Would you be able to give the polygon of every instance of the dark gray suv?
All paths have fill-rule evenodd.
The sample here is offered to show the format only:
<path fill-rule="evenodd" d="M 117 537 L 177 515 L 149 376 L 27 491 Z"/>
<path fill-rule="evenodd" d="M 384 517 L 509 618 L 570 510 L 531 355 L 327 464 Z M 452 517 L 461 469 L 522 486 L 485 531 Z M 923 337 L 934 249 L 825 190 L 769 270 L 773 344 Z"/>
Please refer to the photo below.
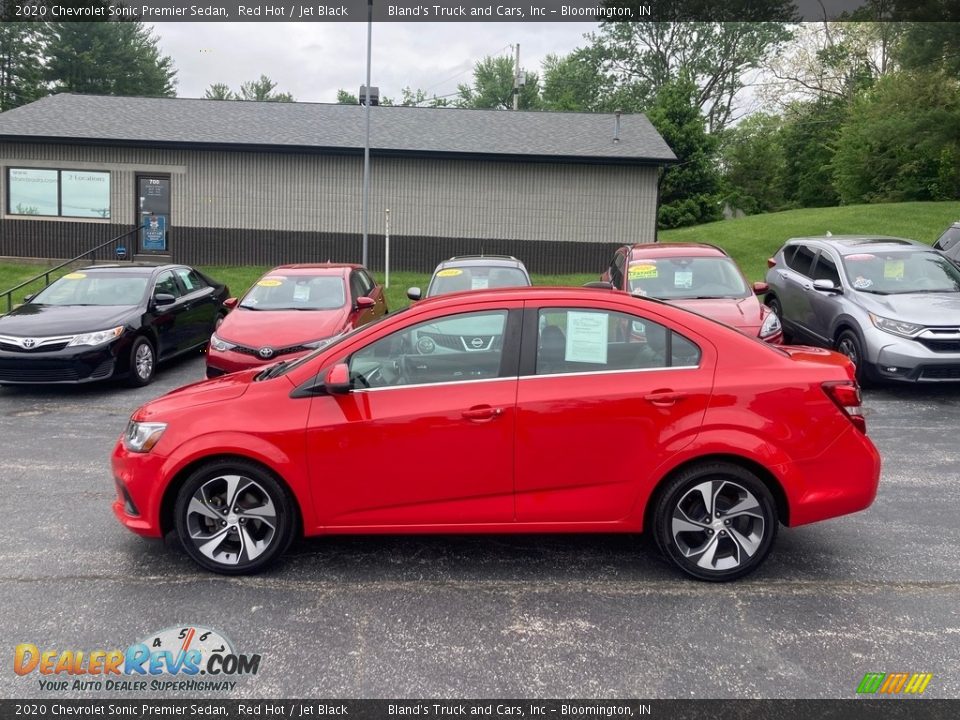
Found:
<path fill-rule="evenodd" d="M 856 365 L 860 382 L 883 380 L 931 382 L 940 381 L 960 381 L 960 268 L 926 245 L 907 239 L 870 236 L 828 236 L 790 239 L 768 262 L 767 282 L 770 289 L 765 301 L 780 317 L 785 335 L 793 342 L 807 343 L 835 349 L 849 357 Z"/>

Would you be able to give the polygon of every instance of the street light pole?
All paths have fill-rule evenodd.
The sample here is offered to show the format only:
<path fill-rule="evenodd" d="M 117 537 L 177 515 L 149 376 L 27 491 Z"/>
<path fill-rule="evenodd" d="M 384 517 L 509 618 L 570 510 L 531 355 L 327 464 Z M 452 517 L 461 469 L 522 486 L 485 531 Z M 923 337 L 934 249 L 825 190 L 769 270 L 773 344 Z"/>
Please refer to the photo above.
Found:
<path fill-rule="evenodd" d="M 368 267 L 369 200 L 370 148 L 371 64 L 372 42 L 372 16 L 373 0 L 368 0 L 367 56 L 366 71 L 365 102 L 365 132 L 362 207 L 362 263 L 364 267 Z"/>

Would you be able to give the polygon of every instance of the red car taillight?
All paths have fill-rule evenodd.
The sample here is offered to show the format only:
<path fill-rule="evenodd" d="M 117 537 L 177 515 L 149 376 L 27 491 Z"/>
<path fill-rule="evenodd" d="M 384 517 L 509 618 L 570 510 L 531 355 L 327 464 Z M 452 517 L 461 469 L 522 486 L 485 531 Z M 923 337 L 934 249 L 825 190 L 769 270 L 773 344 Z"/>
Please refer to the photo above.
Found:
<path fill-rule="evenodd" d="M 862 401 L 859 387 L 854 381 L 836 381 L 823 383 L 822 387 L 827 396 L 838 406 L 858 430 L 866 435 L 866 428 L 865 419 L 862 413 Z"/>
<path fill-rule="evenodd" d="M 772 257 L 768 258 L 767 262 L 768 268 L 773 268 L 776 264 L 776 260 Z"/>

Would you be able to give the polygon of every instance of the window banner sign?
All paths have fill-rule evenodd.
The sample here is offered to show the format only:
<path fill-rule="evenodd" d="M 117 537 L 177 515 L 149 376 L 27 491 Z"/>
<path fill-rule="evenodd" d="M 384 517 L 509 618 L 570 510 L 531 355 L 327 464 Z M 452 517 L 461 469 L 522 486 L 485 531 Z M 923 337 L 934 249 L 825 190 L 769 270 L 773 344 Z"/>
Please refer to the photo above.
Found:
<path fill-rule="evenodd" d="M 166 216 L 152 214 L 143 216 L 142 229 L 142 249 L 149 251 L 166 251 L 167 247 L 166 238 L 166 231 L 167 227 Z"/>
<path fill-rule="evenodd" d="M 389 720 L 393 718 L 446 719 L 469 717 L 522 719 L 545 718 L 556 720 L 611 718 L 657 718 L 663 720 L 770 720 L 885 720 L 889 718 L 908 718 L 912 720 L 946 720 L 960 716 L 960 700 L 883 699 L 801 700 L 637 700 L 530 699 L 496 700 L 407 699 L 381 700 L 304 699 L 246 700 L 207 698 L 78 700 L 47 698 L 26 700 L 0 700 L 0 719 L 27 717 L 36 720 L 65 717 L 126 717 L 147 720 L 176 718 L 181 719 L 293 718 L 349 717 L 359 720 Z"/>

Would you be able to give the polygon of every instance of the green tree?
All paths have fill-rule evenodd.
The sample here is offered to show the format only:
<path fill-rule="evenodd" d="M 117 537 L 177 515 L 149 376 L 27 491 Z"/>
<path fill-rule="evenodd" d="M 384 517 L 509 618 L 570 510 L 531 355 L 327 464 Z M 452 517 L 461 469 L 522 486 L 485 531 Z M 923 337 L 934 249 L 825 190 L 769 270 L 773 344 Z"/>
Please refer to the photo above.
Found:
<path fill-rule="evenodd" d="M 249 101 L 268 102 L 294 102 L 294 98 L 290 93 L 284 92 L 275 92 L 274 90 L 278 84 L 265 75 L 261 75 L 259 79 L 242 83 L 237 98 L 241 100 Z"/>
<path fill-rule="evenodd" d="M 176 70 L 170 57 L 162 55 L 158 46 L 158 40 L 142 22 L 58 22 L 49 24 L 51 34 L 46 51 L 47 59 L 44 73 L 56 92 L 67 92 L 112 95 L 170 97 L 174 95 Z"/>
<path fill-rule="evenodd" d="M 455 103 L 458 107 L 498 109 L 513 109 L 514 60 L 509 56 L 487 57 L 475 63 L 473 85 L 462 84 L 458 85 L 458 98 Z M 536 110 L 541 108 L 539 78 L 536 73 L 523 71 L 525 76 L 525 83 L 521 88 L 518 104 L 520 110 Z"/>
<path fill-rule="evenodd" d="M 608 95 L 619 92 L 623 109 L 636 110 L 648 106 L 664 87 L 682 77 L 690 78 L 695 84 L 694 102 L 704 115 L 710 132 L 721 132 L 734 118 L 734 101 L 744 86 L 744 78 L 749 71 L 763 67 L 771 54 L 792 36 L 789 27 L 783 22 L 608 22 L 602 24 L 599 33 L 591 35 L 593 53 L 602 60 L 600 73 L 604 80 L 603 92 Z M 757 0 L 747 4 L 761 15 L 767 10 L 786 9 L 790 0 Z M 660 0 L 655 11 L 665 13 L 657 17 L 670 17 L 680 4 Z M 637 107 L 626 106 L 628 101 Z"/>
<path fill-rule="evenodd" d="M 834 188 L 831 167 L 835 150 L 835 142 L 846 116 L 847 101 L 841 98 L 826 97 L 810 102 L 796 102 L 787 109 L 781 135 L 785 160 L 783 179 L 783 192 L 787 205 L 794 207 L 824 207 L 836 205 L 840 200 Z"/>
<path fill-rule="evenodd" d="M 221 100 L 234 100 L 238 99 L 235 93 L 229 89 L 227 85 L 223 83 L 213 83 L 205 92 L 204 99 Z"/>
<path fill-rule="evenodd" d="M 604 94 L 605 80 L 600 70 L 601 63 L 591 48 L 579 48 L 565 56 L 547 55 L 543 63 L 542 102 L 544 109 L 556 111 L 602 111 L 608 109 L 607 105 L 612 100 Z"/>
<path fill-rule="evenodd" d="M 706 122 L 696 102 L 698 91 L 697 85 L 689 78 L 682 77 L 664 84 L 648 112 L 648 117 L 678 158 L 678 163 L 663 170 L 660 182 L 660 207 L 657 222 L 662 229 L 705 223 L 719 218 L 719 175 L 716 165 L 717 136 L 706 133 Z"/>
<path fill-rule="evenodd" d="M 900 72 L 884 78 L 870 91 L 861 95 L 850 109 L 836 142 L 836 152 L 831 163 L 834 184 L 842 200 L 849 203 L 960 199 L 960 173 L 957 163 L 960 152 L 960 81 L 942 71 Z"/>
<path fill-rule="evenodd" d="M 731 205 L 748 213 L 767 212 L 781 210 L 785 203 L 783 184 L 786 162 L 781 133 L 782 120 L 779 116 L 756 112 L 725 132 L 720 151 L 724 170 L 723 177 L 724 198 Z"/>
<path fill-rule="evenodd" d="M 9 22 L 0 24 L 0 112 L 8 110 L 34 101 L 47 94 L 42 61 L 47 35 L 47 26 L 42 23 Z"/>

